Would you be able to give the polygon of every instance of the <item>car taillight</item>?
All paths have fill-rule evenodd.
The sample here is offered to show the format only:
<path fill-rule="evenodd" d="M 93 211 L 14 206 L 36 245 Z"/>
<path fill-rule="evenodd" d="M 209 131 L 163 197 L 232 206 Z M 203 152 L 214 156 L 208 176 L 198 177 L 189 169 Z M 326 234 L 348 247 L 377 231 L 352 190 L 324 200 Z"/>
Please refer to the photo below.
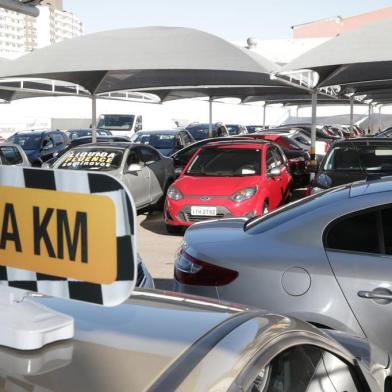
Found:
<path fill-rule="evenodd" d="M 239 274 L 238 272 L 230 269 L 205 262 L 195 258 L 182 249 L 178 253 L 175 265 L 174 275 L 176 280 L 181 283 L 189 285 L 212 286 L 221 286 L 229 284 L 237 278 Z"/>

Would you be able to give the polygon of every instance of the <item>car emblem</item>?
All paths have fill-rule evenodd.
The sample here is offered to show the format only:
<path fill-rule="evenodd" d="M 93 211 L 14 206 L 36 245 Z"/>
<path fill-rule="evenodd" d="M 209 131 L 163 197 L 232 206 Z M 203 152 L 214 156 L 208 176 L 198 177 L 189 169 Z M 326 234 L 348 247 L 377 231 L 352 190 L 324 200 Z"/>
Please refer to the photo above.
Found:
<path fill-rule="evenodd" d="M 210 200 L 210 197 L 206 196 L 203 196 L 199 198 L 204 201 Z"/>

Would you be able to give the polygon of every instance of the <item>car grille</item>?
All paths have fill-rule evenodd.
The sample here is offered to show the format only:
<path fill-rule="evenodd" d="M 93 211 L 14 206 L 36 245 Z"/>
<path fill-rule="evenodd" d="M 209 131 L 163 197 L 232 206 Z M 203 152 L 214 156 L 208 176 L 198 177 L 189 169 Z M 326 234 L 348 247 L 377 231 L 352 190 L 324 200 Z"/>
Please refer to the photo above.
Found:
<path fill-rule="evenodd" d="M 143 268 L 141 263 L 138 263 L 137 271 L 137 275 L 136 286 L 139 287 L 140 287 L 145 278 L 145 276 Z"/>
<path fill-rule="evenodd" d="M 192 215 L 189 213 L 184 213 L 185 220 L 188 222 L 193 222 L 209 220 L 216 219 L 224 218 L 225 216 L 223 213 L 219 214 L 218 214 L 215 216 L 196 216 Z"/>

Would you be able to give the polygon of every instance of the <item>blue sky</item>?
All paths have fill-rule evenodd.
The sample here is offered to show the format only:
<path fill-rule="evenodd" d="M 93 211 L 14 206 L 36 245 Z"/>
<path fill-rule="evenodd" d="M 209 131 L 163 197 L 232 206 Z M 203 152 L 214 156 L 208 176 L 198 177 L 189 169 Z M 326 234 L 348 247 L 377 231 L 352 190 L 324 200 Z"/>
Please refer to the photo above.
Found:
<path fill-rule="evenodd" d="M 385 7 L 392 6 L 392 1 L 381 0 L 238 0 L 121 0 L 64 0 L 64 8 L 78 15 L 84 23 L 86 33 L 119 28 L 155 25 L 181 26 L 198 28 L 231 40 L 243 40 L 250 36 L 262 39 L 287 38 L 291 36 L 290 26 L 328 17 L 339 16 L 349 16 Z"/>

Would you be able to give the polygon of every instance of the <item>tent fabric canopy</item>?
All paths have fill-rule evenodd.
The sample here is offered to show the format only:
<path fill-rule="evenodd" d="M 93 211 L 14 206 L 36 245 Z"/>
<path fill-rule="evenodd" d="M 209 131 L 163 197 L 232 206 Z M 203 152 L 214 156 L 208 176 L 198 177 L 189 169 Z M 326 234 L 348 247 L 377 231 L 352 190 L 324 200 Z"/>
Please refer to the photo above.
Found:
<path fill-rule="evenodd" d="M 216 36 L 194 29 L 178 27 L 142 27 L 101 32 L 87 35 L 58 43 L 35 51 L 6 64 L 0 64 L 0 78 L 15 78 L 30 77 L 66 81 L 81 85 L 93 94 L 122 90 L 155 87 L 196 86 L 203 85 L 282 85 L 282 82 L 270 79 L 270 74 L 278 72 L 280 68 L 276 64 L 249 50 L 238 47 Z"/>
<path fill-rule="evenodd" d="M 282 72 L 306 69 L 316 71 L 320 76 L 318 87 L 338 85 L 352 86 L 354 89 L 358 83 L 358 87 L 365 82 L 378 82 L 385 81 L 392 85 L 392 42 L 389 38 L 392 34 L 392 19 L 378 23 L 370 24 L 364 27 L 341 35 L 331 39 L 300 56 L 282 68 Z"/>

